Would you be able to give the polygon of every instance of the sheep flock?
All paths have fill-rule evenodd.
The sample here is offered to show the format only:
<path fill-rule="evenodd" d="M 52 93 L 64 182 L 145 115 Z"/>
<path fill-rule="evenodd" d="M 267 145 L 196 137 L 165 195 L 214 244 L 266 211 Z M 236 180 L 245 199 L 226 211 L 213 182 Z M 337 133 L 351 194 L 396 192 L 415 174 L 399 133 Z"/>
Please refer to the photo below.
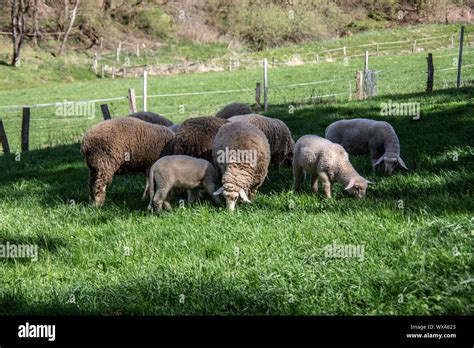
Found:
<path fill-rule="evenodd" d="M 341 184 L 350 196 L 365 199 L 370 181 L 361 176 L 351 164 L 349 155 L 370 155 L 374 172 L 382 172 L 391 176 L 397 167 L 408 168 L 400 156 L 400 142 L 390 123 L 366 119 L 339 120 L 327 126 L 324 138 L 312 134 L 304 135 L 295 142 L 288 127 L 283 121 L 253 113 L 249 106 L 239 103 L 232 103 L 223 108 L 214 116 L 190 118 L 181 124 L 176 124 L 157 114 L 149 112 L 141 112 L 104 121 L 90 128 L 83 137 L 81 150 L 89 170 L 89 195 L 91 204 L 98 206 L 104 205 L 107 185 L 111 184 L 114 175 L 133 171 L 145 173 L 145 184 L 144 197 L 149 197 L 148 209 L 157 213 L 172 210 L 172 201 L 187 192 L 188 204 L 204 198 L 210 199 L 219 207 L 222 203 L 220 196 L 224 197 L 226 208 L 233 212 L 239 202 L 250 203 L 255 199 L 258 190 L 267 178 L 269 170 L 282 166 L 291 166 L 293 173 L 293 189 L 295 193 L 301 192 L 301 185 L 306 175 L 310 177 L 312 191 L 316 193 L 321 182 L 325 196 L 331 199 L 333 183 Z"/>

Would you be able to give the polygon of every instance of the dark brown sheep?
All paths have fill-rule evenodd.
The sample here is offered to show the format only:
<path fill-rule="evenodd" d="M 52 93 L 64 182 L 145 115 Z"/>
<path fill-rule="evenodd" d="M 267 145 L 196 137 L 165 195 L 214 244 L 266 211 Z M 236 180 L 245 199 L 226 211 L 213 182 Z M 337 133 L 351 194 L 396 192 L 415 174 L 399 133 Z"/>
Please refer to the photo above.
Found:
<path fill-rule="evenodd" d="M 161 125 L 168 127 L 172 126 L 173 122 L 162 116 L 152 112 L 138 112 L 128 115 L 128 117 L 131 117 L 139 119 L 146 122 Z"/>
<path fill-rule="evenodd" d="M 240 115 L 252 114 L 253 112 L 251 108 L 248 105 L 241 103 L 234 102 L 223 107 L 215 116 L 219 118 L 227 119 L 233 116 Z"/>
<path fill-rule="evenodd" d="M 212 162 L 212 143 L 217 133 L 221 126 L 229 122 L 226 120 L 214 117 L 196 117 L 184 121 L 175 134 L 175 136 L 169 147 L 169 152 L 167 151 L 166 155 L 186 155 L 207 160 Z"/>
<path fill-rule="evenodd" d="M 113 119 L 104 121 L 90 128 L 83 137 L 81 152 L 84 156 L 90 172 L 89 182 L 90 196 L 91 203 L 100 206 L 105 202 L 106 188 L 112 181 L 114 174 L 119 174 L 130 171 L 144 171 L 162 156 L 163 150 L 174 137 L 174 133 L 167 127 L 144 122 L 131 117 Z"/>

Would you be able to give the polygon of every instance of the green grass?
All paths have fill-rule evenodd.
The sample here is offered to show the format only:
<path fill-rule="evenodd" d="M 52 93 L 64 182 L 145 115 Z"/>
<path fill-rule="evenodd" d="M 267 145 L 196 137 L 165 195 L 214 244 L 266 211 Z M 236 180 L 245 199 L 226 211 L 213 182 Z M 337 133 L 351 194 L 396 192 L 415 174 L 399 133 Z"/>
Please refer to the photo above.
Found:
<path fill-rule="evenodd" d="M 0 157 L 0 243 L 33 243 L 39 246 L 39 261 L 0 259 L 0 314 L 245 314 L 392 314 L 411 315 L 472 314 L 472 260 L 474 160 L 473 87 L 461 89 L 373 98 L 367 101 L 320 104 L 299 109 L 289 115 L 285 106 L 272 105 L 269 115 L 283 119 L 290 126 L 295 138 L 308 133 L 323 135 L 326 125 L 341 118 L 364 117 L 387 120 L 394 126 L 401 140 L 403 157 L 410 170 L 397 172 L 393 177 L 373 176 L 368 156 L 350 158 L 357 170 L 375 183 L 369 190 L 367 199 L 359 201 L 348 197 L 337 184 L 333 200 L 310 194 L 308 181 L 302 195 L 291 193 L 292 174 L 289 168 L 271 168 L 268 179 L 251 205 L 240 205 L 233 215 L 206 202 L 158 216 L 146 212 L 147 203 L 140 200 L 144 179 L 139 175 L 117 176 L 110 188 L 105 206 L 98 210 L 87 205 L 87 169 L 76 144 L 27 152 L 17 162 L 14 155 Z M 420 101 L 422 113 L 419 122 L 407 117 L 380 117 L 380 104 L 389 98 L 395 101 Z M 365 246 L 364 260 L 327 258 L 323 247 L 333 243 Z M 131 255 L 125 255 L 125 247 L 131 248 Z M 403 199 L 403 209 L 398 208 Z"/>

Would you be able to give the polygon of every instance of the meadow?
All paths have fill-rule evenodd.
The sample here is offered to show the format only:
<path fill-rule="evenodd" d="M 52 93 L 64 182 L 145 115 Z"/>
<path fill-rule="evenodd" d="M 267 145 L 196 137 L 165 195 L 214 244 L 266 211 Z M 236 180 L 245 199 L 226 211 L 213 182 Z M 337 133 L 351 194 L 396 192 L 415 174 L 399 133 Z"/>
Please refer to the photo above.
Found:
<path fill-rule="evenodd" d="M 321 94 L 349 92 L 347 83 L 278 89 L 278 85 L 317 80 L 329 80 L 342 75 L 353 82 L 354 71 L 361 68 L 362 60 L 350 60 L 347 66 L 340 62 L 270 69 L 270 107 L 266 115 L 279 118 L 287 123 L 295 139 L 307 133 L 322 135 L 329 124 L 343 118 L 362 117 L 388 121 L 393 125 L 401 141 L 401 155 L 409 169 L 388 177 L 373 174 L 368 156 L 350 158 L 360 174 L 374 182 L 365 200 L 351 199 L 338 184 L 331 200 L 310 192 L 308 180 L 301 195 L 291 192 L 292 175 L 290 167 L 271 167 L 268 178 L 251 205 L 241 204 L 233 214 L 206 201 L 192 206 L 174 206 L 174 211 L 157 216 L 146 211 L 147 202 L 140 200 L 145 178 L 138 174 L 116 176 L 108 192 L 106 204 L 99 210 L 88 205 L 88 172 L 77 143 L 60 133 L 67 121 L 74 137 L 81 134 L 89 126 L 100 121 L 100 113 L 92 120 L 78 119 L 57 121 L 52 130 L 36 131 L 38 126 L 56 120 L 50 109 L 33 109 L 32 114 L 32 150 L 21 154 L 1 155 L 0 160 L 0 244 L 36 244 L 39 249 L 38 260 L 0 258 L 0 314 L 185 315 L 217 314 L 222 315 L 409 315 L 472 314 L 472 260 L 474 160 L 474 88 L 469 81 L 473 70 L 466 69 L 465 86 L 459 89 L 452 88 L 456 70 L 446 70 L 446 84 L 435 76 L 435 92 L 424 93 L 426 57 L 426 52 L 405 56 L 372 58 L 370 65 L 381 71 L 378 97 L 357 101 L 345 97 L 318 98 Z M 141 81 L 136 79 L 101 79 L 0 91 L 1 105 L 112 97 L 125 94 L 130 86 L 140 90 Z M 150 93 L 175 93 L 237 88 L 252 89 L 261 78 L 261 69 L 150 78 Z M 148 109 L 166 114 L 176 122 L 198 114 L 212 114 L 221 105 L 234 100 L 253 102 L 253 90 L 238 94 L 229 94 L 150 98 Z M 415 121 L 411 116 L 381 116 L 381 104 L 389 102 L 420 102 L 421 118 Z M 2 116 L 11 140 L 13 152 L 18 147 L 19 111 L 2 111 Z M 363 246 L 363 257 L 343 258 L 327 257 L 327 245 Z M 127 114 L 127 100 L 109 103 L 115 117 Z M 456 51 L 445 51 L 437 61 L 440 67 L 450 66 Z M 47 137 L 52 137 L 51 146 L 44 147 Z M 187 112 L 178 112 L 182 104 Z"/>

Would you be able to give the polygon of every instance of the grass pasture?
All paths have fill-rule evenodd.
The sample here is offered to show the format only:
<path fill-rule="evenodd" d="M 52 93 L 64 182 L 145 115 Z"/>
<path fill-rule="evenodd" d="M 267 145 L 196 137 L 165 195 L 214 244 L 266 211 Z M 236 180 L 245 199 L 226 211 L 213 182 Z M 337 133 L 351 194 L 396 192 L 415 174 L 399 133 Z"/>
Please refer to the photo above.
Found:
<path fill-rule="evenodd" d="M 326 314 L 353 315 L 357 314 L 406 315 L 472 314 L 472 262 L 474 158 L 473 87 L 439 90 L 432 94 L 399 92 L 363 101 L 324 103 L 298 108 L 290 115 L 286 104 L 274 103 L 268 115 L 284 119 L 296 138 L 308 133 L 323 135 L 327 124 L 342 118 L 365 117 L 389 121 L 397 131 L 402 145 L 402 156 L 410 170 L 398 172 L 390 178 L 373 175 L 368 157 L 351 157 L 356 170 L 375 183 L 369 190 L 367 199 L 359 201 L 348 197 L 337 184 L 333 200 L 310 194 L 308 181 L 302 195 L 291 193 L 292 174 L 289 168 L 271 168 L 268 179 L 251 205 L 240 205 L 234 215 L 207 202 L 178 209 L 158 217 L 146 212 L 147 202 L 140 201 L 144 180 L 140 175 L 117 176 L 108 191 L 107 202 L 101 210 L 87 205 L 87 170 L 76 143 L 24 153 L 17 162 L 14 154 L 0 157 L 0 243 L 35 244 L 39 246 L 39 260 L 0 259 L 0 314 L 91 314 L 95 315 L 218 314 L 271 314 Z M 415 101 L 421 104 L 421 119 L 416 121 L 407 116 L 380 116 L 380 104 L 389 101 Z M 364 246 L 364 258 L 329 258 L 325 256 L 325 245 L 334 244 Z M 103 81 L 91 83 L 92 89 L 77 88 L 84 96 L 100 89 Z M 59 92 L 37 90 L 40 98 Z M 107 86 L 118 89 L 121 81 L 114 80 Z M 61 92 L 68 96 L 68 86 L 62 86 Z M 1 92 L 7 98 L 14 99 L 13 94 Z"/>

